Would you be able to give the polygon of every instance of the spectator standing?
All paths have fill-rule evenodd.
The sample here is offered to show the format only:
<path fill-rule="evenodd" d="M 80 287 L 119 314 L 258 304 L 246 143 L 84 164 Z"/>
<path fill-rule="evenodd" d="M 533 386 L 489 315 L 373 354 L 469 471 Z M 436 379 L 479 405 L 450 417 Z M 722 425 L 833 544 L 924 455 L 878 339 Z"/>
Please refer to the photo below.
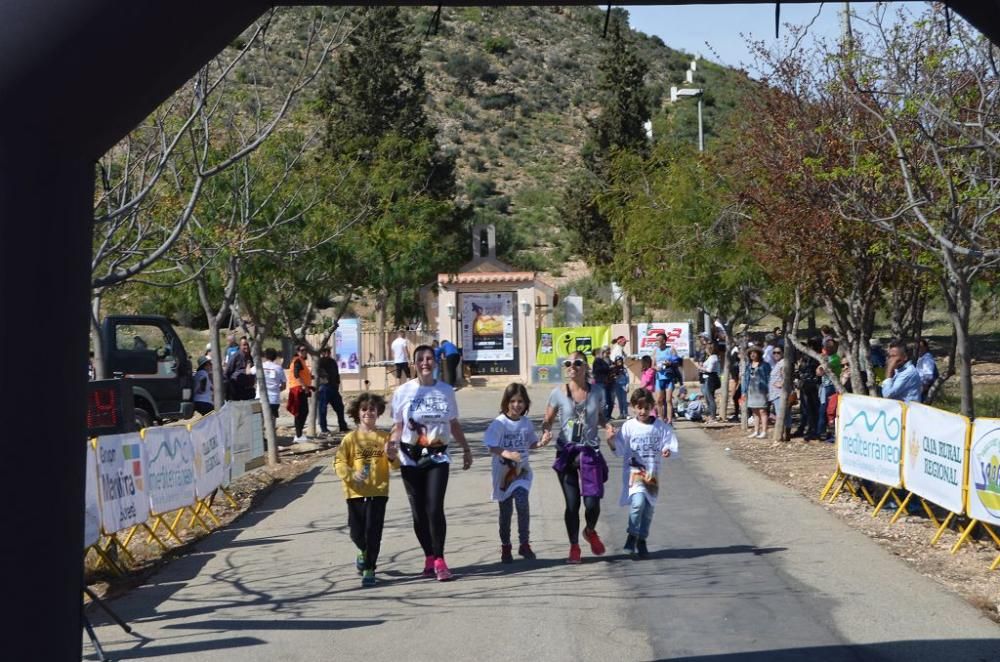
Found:
<path fill-rule="evenodd" d="M 443 355 L 439 341 L 435 339 L 432 341 L 431 346 L 434 352 L 435 363 L 433 376 L 436 382 L 441 379 L 441 371 L 444 364 Z"/>
<path fill-rule="evenodd" d="M 197 360 L 197 370 L 194 376 L 194 385 L 193 404 L 195 411 L 202 415 L 205 415 L 214 409 L 214 391 L 212 379 L 212 364 L 210 358 L 203 356 Z"/>
<path fill-rule="evenodd" d="M 707 422 L 713 422 L 717 420 L 716 390 L 721 387 L 719 352 L 720 347 L 709 341 L 706 347 L 706 355 L 703 362 L 697 365 L 701 379 L 701 386 L 708 412 Z"/>
<path fill-rule="evenodd" d="M 330 348 L 325 347 L 320 350 L 320 356 L 317 368 L 317 404 L 321 431 L 325 434 L 329 434 L 327 422 L 327 407 L 331 405 L 337 417 L 340 432 L 348 432 L 350 428 L 345 418 L 344 403 L 340 392 L 341 382 L 338 364 L 331 356 Z"/>
<path fill-rule="evenodd" d="M 312 373 L 308 365 L 307 354 L 308 350 L 305 345 L 298 345 L 296 354 L 291 363 L 291 376 L 289 380 L 291 386 L 287 408 L 294 416 L 295 436 L 292 443 L 306 442 L 308 438 L 304 435 L 304 427 L 309 409 L 309 396 L 316 389 L 313 385 Z"/>
<path fill-rule="evenodd" d="M 627 355 L 625 349 L 627 342 L 627 338 L 624 336 L 619 336 L 613 341 L 609 355 L 609 361 L 613 363 L 619 358 L 622 358 L 623 362 Z"/>
<path fill-rule="evenodd" d="M 772 351 L 772 356 L 776 361 L 771 368 L 769 380 L 768 399 L 776 417 L 781 414 L 781 398 L 784 388 L 784 351 L 782 347 L 775 346 Z M 784 433 L 782 441 L 790 441 L 791 417 L 791 409 L 792 403 L 790 394 L 784 413 Z"/>
<path fill-rule="evenodd" d="M 443 381 L 453 387 L 457 387 L 457 370 L 460 359 L 460 353 L 457 347 L 448 339 L 443 339 L 440 344 L 440 353 L 444 360 L 443 367 Z"/>
<path fill-rule="evenodd" d="M 606 358 L 607 348 L 601 347 L 595 351 L 592 366 L 593 389 L 600 399 L 604 408 L 605 418 L 609 416 L 608 412 L 611 406 L 613 395 L 609 387 L 609 383 L 611 380 L 611 367 Z"/>
<path fill-rule="evenodd" d="M 890 343 L 886 371 L 886 376 L 881 385 L 883 397 L 908 402 L 921 402 L 922 382 L 920 373 L 910 360 L 905 343 L 897 340 Z"/>
<path fill-rule="evenodd" d="M 652 366 L 652 357 L 648 355 L 641 356 L 640 369 L 640 387 L 645 389 L 650 392 L 654 392 L 655 384 L 655 371 Z"/>
<path fill-rule="evenodd" d="M 280 364 L 276 362 L 278 352 L 273 348 L 265 348 L 264 353 L 264 360 L 260 368 L 264 371 L 264 382 L 268 405 L 272 413 L 272 417 L 276 422 L 279 412 L 281 393 L 287 386 L 287 381 L 284 370 Z M 258 390 L 256 394 L 256 398 L 263 401 Z M 254 366 L 251 370 L 251 374 L 257 374 Z"/>
<path fill-rule="evenodd" d="M 395 373 L 397 381 L 397 387 L 403 383 L 403 374 L 408 381 L 411 377 L 410 366 L 410 358 L 409 343 L 405 336 L 405 331 L 399 329 L 397 337 L 391 344 L 390 348 L 395 368 Z"/>
<path fill-rule="evenodd" d="M 619 419 L 626 419 L 628 411 L 627 389 L 629 382 L 629 374 L 624 362 L 624 356 L 618 356 L 614 361 L 612 365 L 612 384 L 609 388 L 609 392 L 613 391 L 614 397 L 618 402 Z M 609 404 L 606 419 L 611 420 L 612 406 L 613 405 Z"/>
<path fill-rule="evenodd" d="M 776 336 L 772 333 L 768 333 L 765 337 L 765 345 L 763 349 L 763 359 L 773 370 L 778 359 L 773 358 L 773 352 L 776 346 Z"/>
<path fill-rule="evenodd" d="M 876 388 L 880 390 L 881 381 L 885 378 L 885 370 L 887 363 L 887 356 L 881 342 L 877 337 L 870 340 L 870 347 L 869 362 L 874 374 L 874 381 Z"/>
<path fill-rule="evenodd" d="M 929 391 L 938 377 L 939 373 L 936 362 L 933 355 L 929 349 L 929 345 L 926 339 L 922 338 L 918 341 L 918 357 L 916 365 L 917 369 L 920 374 L 922 383 L 921 402 L 928 402 Z"/>
<path fill-rule="evenodd" d="M 818 373 L 819 361 L 803 352 L 798 367 L 798 380 L 800 395 L 800 423 L 796 436 L 802 436 L 805 441 L 818 439 L 818 422 L 820 414 L 819 393 L 820 378 Z M 813 352 L 819 353 L 822 349 L 821 339 L 817 337 L 809 338 L 808 345 Z"/>
<path fill-rule="evenodd" d="M 763 361 L 763 352 L 759 347 L 753 346 L 748 351 L 748 364 L 742 378 L 742 389 L 746 396 L 748 409 L 752 411 L 754 418 L 754 429 L 748 438 L 766 438 L 768 411 L 767 395 L 771 369 L 770 365 Z"/>
<path fill-rule="evenodd" d="M 237 353 L 240 349 L 239 345 L 234 334 L 229 334 L 227 337 L 227 345 L 225 349 L 225 353 L 224 360 L 227 364 L 233 355 Z M 206 349 L 210 350 L 210 346 Z"/>
<path fill-rule="evenodd" d="M 255 382 L 250 371 L 254 364 L 250 351 L 249 341 L 244 336 L 240 341 L 237 352 L 227 354 L 228 357 L 224 376 L 226 382 L 227 400 L 245 401 L 254 399 L 255 393 Z"/>
<path fill-rule="evenodd" d="M 842 369 L 841 357 L 838 353 L 838 342 L 831 337 L 824 341 L 822 353 L 826 358 L 828 369 L 821 364 L 817 369 L 817 374 L 820 378 L 819 399 L 820 404 L 819 421 L 817 428 L 817 435 L 819 439 L 826 439 L 828 430 L 828 423 L 826 413 L 827 406 L 833 395 L 837 393 L 837 385 Z"/>

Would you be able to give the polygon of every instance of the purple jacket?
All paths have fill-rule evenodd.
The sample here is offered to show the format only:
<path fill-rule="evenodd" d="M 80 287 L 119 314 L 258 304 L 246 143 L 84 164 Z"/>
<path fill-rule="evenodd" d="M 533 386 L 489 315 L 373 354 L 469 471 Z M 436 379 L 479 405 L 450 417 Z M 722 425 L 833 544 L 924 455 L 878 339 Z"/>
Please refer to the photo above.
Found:
<path fill-rule="evenodd" d="M 585 496 L 602 498 L 604 494 L 604 484 L 608 479 L 609 473 L 608 466 L 599 449 L 592 446 L 580 445 L 571 442 L 557 445 L 556 459 L 552 467 L 556 472 L 561 473 L 577 468 L 579 474 L 581 486 L 581 495 Z"/>

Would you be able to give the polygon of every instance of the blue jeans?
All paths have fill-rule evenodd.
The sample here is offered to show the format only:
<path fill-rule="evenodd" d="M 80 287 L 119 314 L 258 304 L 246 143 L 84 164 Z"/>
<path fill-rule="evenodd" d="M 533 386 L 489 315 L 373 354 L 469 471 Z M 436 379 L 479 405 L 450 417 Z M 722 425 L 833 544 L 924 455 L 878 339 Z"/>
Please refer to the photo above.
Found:
<path fill-rule="evenodd" d="M 654 510 L 654 508 L 647 500 L 645 494 L 640 491 L 630 496 L 629 521 L 627 531 L 630 534 L 641 540 L 645 540 L 648 536 Z"/>

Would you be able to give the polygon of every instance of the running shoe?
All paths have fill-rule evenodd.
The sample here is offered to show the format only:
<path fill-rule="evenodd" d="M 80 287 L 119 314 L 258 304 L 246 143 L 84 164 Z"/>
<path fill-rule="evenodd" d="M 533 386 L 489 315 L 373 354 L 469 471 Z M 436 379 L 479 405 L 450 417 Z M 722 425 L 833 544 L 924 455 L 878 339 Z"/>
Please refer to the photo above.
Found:
<path fill-rule="evenodd" d="M 434 564 L 434 570 L 437 581 L 443 582 L 451 580 L 453 577 L 452 573 L 449 569 L 443 557 L 435 559 Z"/>
<path fill-rule="evenodd" d="M 363 574 L 365 563 L 365 552 L 359 552 L 356 557 L 355 563 L 356 569 L 359 574 Z"/>
<path fill-rule="evenodd" d="M 519 547 L 518 554 L 522 557 L 528 560 L 535 560 L 536 556 L 531 548 L 529 543 L 522 543 Z"/>
<path fill-rule="evenodd" d="M 431 556 L 425 556 L 425 564 L 422 573 L 424 577 L 435 577 L 435 557 Z"/>
<path fill-rule="evenodd" d="M 571 544 L 569 554 L 567 561 L 568 564 L 580 564 L 582 560 L 581 557 L 581 550 L 579 544 Z"/>
<path fill-rule="evenodd" d="M 636 552 L 636 538 L 633 534 L 628 534 L 625 543 L 623 547 L 624 551 L 628 552 L 630 555 L 634 555 Z"/>
<path fill-rule="evenodd" d="M 641 559 L 648 559 L 650 556 L 646 541 L 645 539 L 638 539 L 636 546 L 637 550 L 638 557 Z"/>
<path fill-rule="evenodd" d="M 374 570 L 365 570 L 362 576 L 361 582 L 361 586 L 366 588 L 369 587 L 373 587 L 377 585 L 377 581 L 374 575 Z"/>
<path fill-rule="evenodd" d="M 501 563 L 506 564 L 513 563 L 512 546 L 513 545 L 508 544 L 504 545 L 501 545 Z"/>
<path fill-rule="evenodd" d="M 595 531 L 584 527 L 583 534 L 584 539 L 589 543 L 593 554 L 599 556 L 605 554 L 605 546 L 596 532 Z"/>

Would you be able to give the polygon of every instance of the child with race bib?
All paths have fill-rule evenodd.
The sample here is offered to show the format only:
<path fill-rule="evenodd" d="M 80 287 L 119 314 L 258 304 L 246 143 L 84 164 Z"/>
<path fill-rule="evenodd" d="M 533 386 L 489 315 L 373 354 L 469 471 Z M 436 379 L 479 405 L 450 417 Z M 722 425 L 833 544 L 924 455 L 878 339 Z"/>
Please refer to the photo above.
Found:
<path fill-rule="evenodd" d="M 501 544 L 501 563 L 512 563 L 511 523 L 514 507 L 517 511 L 519 545 L 518 554 L 528 560 L 537 558 L 530 546 L 529 522 L 530 518 L 528 495 L 533 478 L 533 473 L 529 464 L 529 451 L 542 445 L 537 439 L 532 423 L 525 417 L 531 404 L 525 385 L 513 382 L 504 390 L 500 407 L 501 413 L 489 426 L 484 435 L 484 442 L 492 457 L 492 500 L 499 502 L 499 533 Z"/>
<path fill-rule="evenodd" d="M 636 415 L 625 423 L 617 434 L 607 433 L 608 446 L 623 459 L 623 484 L 619 504 L 630 506 L 626 543 L 623 548 L 632 556 L 644 559 L 649 557 L 647 540 L 659 489 L 659 473 L 663 458 L 668 458 L 678 450 L 677 438 L 671 425 L 653 415 L 656 402 L 654 395 L 645 389 L 639 388 L 631 394 L 630 403 Z"/>
<path fill-rule="evenodd" d="M 359 550 L 355 563 L 358 572 L 362 574 L 362 587 L 376 586 L 374 572 L 380 548 L 389 488 L 389 468 L 399 468 L 398 446 L 390 440 L 390 432 L 375 429 L 377 418 L 385 411 L 386 403 L 381 396 L 365 392 L 358 396 L 349 406 L 348 414 L 356 422 L 356 429 L 346 435 L 338 448 L 334 462 L 334 469 L 342 481 L 347 503 L 350 537 Z"/>

